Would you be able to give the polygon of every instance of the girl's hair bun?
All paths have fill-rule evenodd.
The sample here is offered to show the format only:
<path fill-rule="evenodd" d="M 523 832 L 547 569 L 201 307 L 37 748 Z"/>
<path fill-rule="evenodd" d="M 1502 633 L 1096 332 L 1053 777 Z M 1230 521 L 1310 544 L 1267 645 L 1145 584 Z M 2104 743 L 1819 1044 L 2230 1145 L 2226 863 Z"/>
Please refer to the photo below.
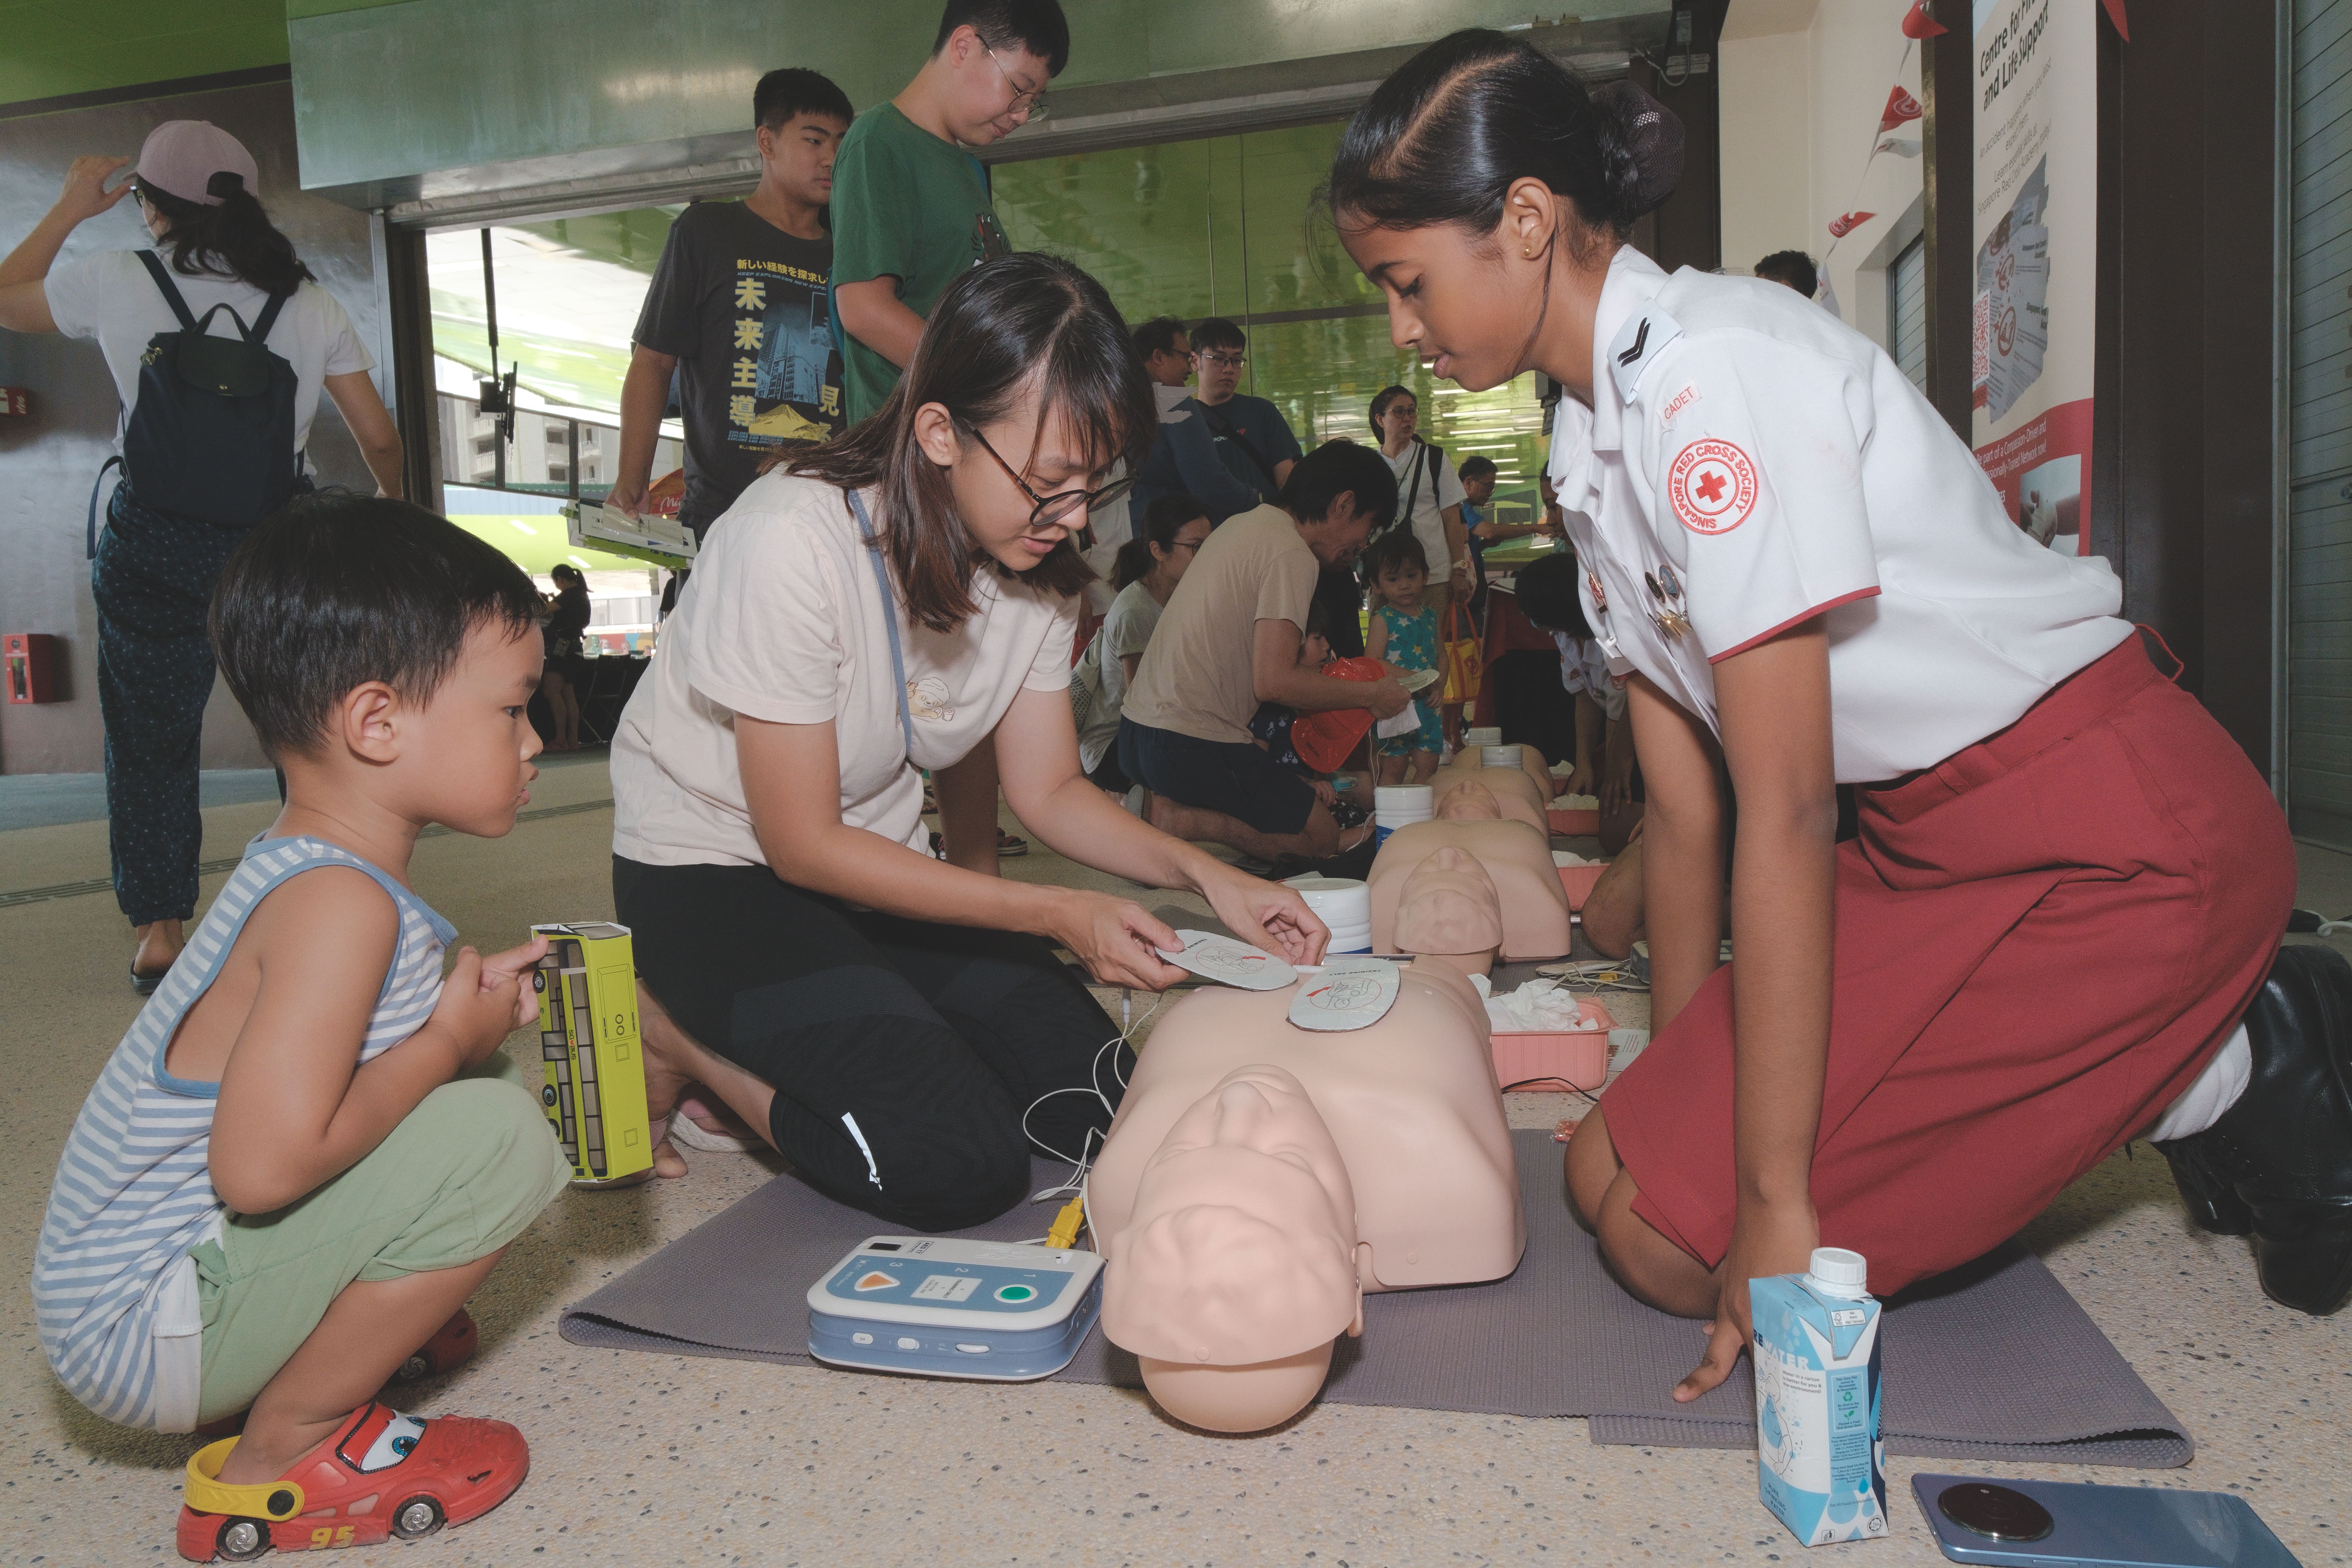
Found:
<path fill-rule="evenodd" d="M 1626 79 L 1596 89 L 1591 95 L 1613 212 L 1609 216 L 1626 225 L 1661 205 L 1676 188 L 1684 165 L 1684 130 L 1677 115 Z"/>

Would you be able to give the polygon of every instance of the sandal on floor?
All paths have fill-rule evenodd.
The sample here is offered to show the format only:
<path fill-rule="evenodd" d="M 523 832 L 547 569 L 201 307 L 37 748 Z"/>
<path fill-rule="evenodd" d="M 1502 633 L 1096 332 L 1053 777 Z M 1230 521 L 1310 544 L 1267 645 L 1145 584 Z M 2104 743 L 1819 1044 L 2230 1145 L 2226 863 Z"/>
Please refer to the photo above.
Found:
<path fill-rule="evenodd" d="M 419 1419 L 371 1401 L 273 1482 L 227 1485 L 216 1479 L 239 1437 L 211 1443 L 188 1459 L 175 1542 L 182 1557 L 195 1563 L 250 1561 L 273 1546 L 287 1551 L 374 1544 L 394 1536 L 412 1541 L 485 1514 L 518 1489 L 530 1470 L 529 1449 L 520 1431 L 503 1421 L 452 1416 Z"/>
<path fill-rule="evenodd" d="M 668 1137 L 673 1142 L 698 1151 L 742 1152 L 751 1152 L 766 1146 L 762 1140 L 742 1138 L 705 1129 L 680 1109 L 674 1112 L 668 1123 Z"/>
<path fill-rule="evenodd" d="M 135 994 L 142 995 L 152 994 L 170 973 L 170 965 L 161 971 L 149 973 L 138 970 L 135 956 L 129 967 L 129 976 L 131 988 Z"/>

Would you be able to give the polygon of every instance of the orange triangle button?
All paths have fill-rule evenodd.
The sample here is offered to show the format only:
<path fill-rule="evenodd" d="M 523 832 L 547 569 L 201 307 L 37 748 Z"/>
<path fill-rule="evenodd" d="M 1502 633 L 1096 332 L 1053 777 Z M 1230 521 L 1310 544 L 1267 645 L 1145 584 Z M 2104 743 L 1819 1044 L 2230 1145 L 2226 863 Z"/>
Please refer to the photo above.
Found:
<path fill-rule="evenodd" d="M 895 1276 L 879 1271 L 869 1271 L 856 1280 L 853 1289 L 859 1292 L 868 1292 L 894 1288 L 898 1282 Z"/>

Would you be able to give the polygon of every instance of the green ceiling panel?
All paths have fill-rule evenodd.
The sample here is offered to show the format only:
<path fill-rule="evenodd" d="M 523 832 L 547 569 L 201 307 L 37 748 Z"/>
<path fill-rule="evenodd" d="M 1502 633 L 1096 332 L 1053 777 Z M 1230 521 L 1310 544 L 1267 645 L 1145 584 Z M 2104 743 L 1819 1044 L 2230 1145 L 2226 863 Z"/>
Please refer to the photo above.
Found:
<path fill-rule="evenodd" d="M 863 109 L 896 92 L 924 59 L 936 33 L 940 0 L 678 0 L 650 5 L 639 0 L 429 0 L 350 9 L 350 0 L 299 0 L 290 29 L 305 187 L 433 193 L 480 189 L 485 169 L 562 158 L 571 178 L 693 161 L 697 139 L 742 135 L 751 85 L 765 68 L 795 64 L 824 71 Z M 1073 35 L 1071 62 L 1055 85 L 1063 90 L 1218 71 L 1244 71 L 1418 44 L 1466 26 L 1525 26 L 1532 17 L 1525 0 L 1078 0 L 1067 6 Z M 1597 26 L 1661 13 L 1666 0 L 1580 0 L 1580 21 Z"/>
<path fill-rule="evenodd" d="M 40 0 L 0 4 L 0 106 L 289 63 L 289 45 L 284 0 Z"/>

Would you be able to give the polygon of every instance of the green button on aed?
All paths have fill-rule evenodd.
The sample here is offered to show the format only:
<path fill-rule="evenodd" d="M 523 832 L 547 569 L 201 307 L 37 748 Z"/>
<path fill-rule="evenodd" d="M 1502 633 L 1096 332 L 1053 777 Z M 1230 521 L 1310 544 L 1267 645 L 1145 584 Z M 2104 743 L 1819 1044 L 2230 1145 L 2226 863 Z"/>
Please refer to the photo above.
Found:
<path fill-rule="evenodd" d="M 1016 1304 L 1025 1302 L 1034 1299 L 1036 1292 L 1034 1288 L 1020 1284 L 1012 1284 L 1001 1288 L 994 1293 L 996 1300 L 1009 1304 Z"/>

